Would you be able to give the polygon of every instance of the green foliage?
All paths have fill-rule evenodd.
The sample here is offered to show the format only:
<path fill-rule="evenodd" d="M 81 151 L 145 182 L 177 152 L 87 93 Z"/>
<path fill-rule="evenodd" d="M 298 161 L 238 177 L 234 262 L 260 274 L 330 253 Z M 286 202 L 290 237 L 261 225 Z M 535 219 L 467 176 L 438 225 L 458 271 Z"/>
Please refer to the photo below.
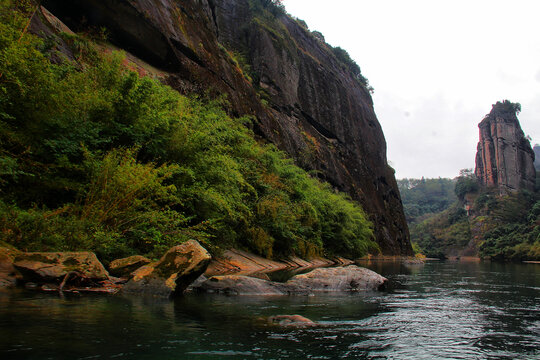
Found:
<path fill-rule="evenodd" d="M 499 100 L 494 106 L 494 110 L 495 108 L 497 112 L 505 112 L 509 113 L 513 115 L 518 115 L 521 111 L 521 104 L 519 103 L 514 103 L 506 99 L 501 102 Z"/>
<path fill-rule="evenodd" d="M 0 57 L 7 60 L 0 63 L 0 240 L 26 250 L 93 250 L 104 260 L 137 253 L 156 257 L 173 245 L 195 237 L 213 252 L 235 245 L 268 257 L 328 255 L 361 256 L 378 250 L 373 238 L 372 225 L 359 205 L 307 174 L 273 146 L 257 143 L 245 124 L 251 122 L 249 118 L 232 119 L 221 109 L 225 99 L 208 100 L 185 97 L 156 81 L 129 71 L 125 57 L 121 53 L 103 54 L 88 41 L 72 35 L 67 39 L 78 52 L 78 63 L 52 64 L 41 50 L 42 41 L 26 33 L 18 40 L 27 15 L 19 10 L 9 17 L 14 5 L 11 1 L 1 0 Z"/>
<path fill-rule="evenodd" d="M 454 180 L 442 178 L 434 179 L 401 179 L 397 181 L 407 221 L 412 224 L 422 220 L 426 215 L 440 212 L 448 208 L 456 199 L 454 192 L 455 184 Z"/>
<path fill-rule="evenodd" d="M 458 175 L 457 181 L 455 187 L 455 193 L 459 200 L 463 200 L 468 193 L 474 193 L 478 191 L 479 187 L 478 182 L 475 175 L 473 174 L 472 169 L 461 169 L 459 177 Z"/>
<path fill-rule="evenodd" d="M 461 249 L 467 245 L 471 237 L 471 232 L 470 227 L 466 213 L 460 205 L 456 202 L 449 208 L 428 218 L 421 222 L 410 226 L 411 241 L 417 244 L 421 252 L 428 257 L 444 258 L 450 252 Z"/>
<path fill-rule="evenodd" d="M 278 16 L 286 14 L 285 8 L 282 2 L 282 0 L 251 0 L 251 1 L 253 5 L 251 6 L 254 6 L 259 9 L 265 9 L 272 13 L 274 16 Z"/>
<path fill-rule="evenodd" d="M 358 64 L 352 59 L 347 51 L 340 47 L 330 47 L 333 53 L 339 61 L 343 64 L 361 84 L 371 92 L 373 92 L 373 88 L 369 85 L 369 81 L 361 74 L 361 70 Z"/>
<path fill-rule="evenodd" d="M 532 199 L 531 194 L 522 194 L 510 196 L 500 199 L 500 204 L 495 211 L 494 218 L 498 226 L 485 234 L 485 239 L 480 248 L 480 255 L 486 257 L 502 260 L 540 260 L 540 201 L 536 201 L 531 207 Z"/>
<path fill-rule="evenodd" d="M 317 39 L 322 42 L 325 43 L 325 38 L 323 34 L 321 32 L 317 31 L 312 31 L 312 35 Z"/>
<path fill-rule="evenodd" d="M 449 209 L 433 215 L 421 222 L 410 224 L 411 240 L 417 243 L 421 251 L 429 257 L 443 257 L 450 253 L 456 253 L 463 249 L 472 240 L 479 242 L 479 256 L 500 260 L 540 260 L 540 203 L 537 199 L 537 195 L 524 191 L 514 194 L 503 196 L 498 195 L 487 190 L 483 190 L 474 200 L 471 210 L 471 218 L 467 217 L 467 213 L 460 202 L 456 202 Z M 472 239 L 473 229 L 478 240 Z"/>

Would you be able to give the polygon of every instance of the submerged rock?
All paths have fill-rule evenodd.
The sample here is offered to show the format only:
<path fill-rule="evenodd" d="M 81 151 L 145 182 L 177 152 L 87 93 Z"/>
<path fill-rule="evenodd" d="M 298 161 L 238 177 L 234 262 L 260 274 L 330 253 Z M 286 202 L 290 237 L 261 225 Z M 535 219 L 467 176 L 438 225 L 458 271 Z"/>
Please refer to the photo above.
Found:
<path fill-rule="evenodd" d="M 151 263 L 151 260 L 147 258 L 140 255 L 136 255 L 125 258 L 115 260 L 110 263 L 109 267 L 109 271 L 113 276 L 120 277 L 129 277 L 132 272 L 138 269 L 143 266 Z"/>
<path fill-rule="evenodd" d="M 132 273 L 134 277 L 124 286 L 123 291 L 131 293 L 143 293 L 162 296 L 168 296 L 176 294 L 180 294 L 206 270 L 211 258 L 210 254 L 195 240 L 191 240 L 172 248 L 157 262 L 147 265 L 141 267 Z"/>
<path fill-rule="evenodd" d="M 93 252 L 34 252 L 32 253 L 19 253 L 16 257 L 13 265 L 22 275 L 24 282 L 47 283 L 60 283 L 69 273 L 77 273 L 78 277 L 86 279 L 89 281 L 101 281 L 109 279 L 109 274 Z"/>
<path fill-rule="evenodd" d="M 268 318 L 268 323 L 271 325 L 277 325 L 285 327 L 302 327 L 315 326 L 318 324 L 307 318 L 300 315 L 275 315 L 277 316 L 272 316 Z"/>
<path fill-rule="evenodd" d="M 329 268 L 319 268 L 305 274 L 297 275 L 285 283 L 274 282 L 257 278 L 239 275 L 235 275 L 213 276 L 194 289 L 202 292 L 213 293 L 218 293 L 230 295 L 307 295 L 324 292 L 345 293 L 374 290 L 382 289 L 386 283 L 387 279 L 376 273 L 370 270 L 353 265 L 345 267 Z"/>

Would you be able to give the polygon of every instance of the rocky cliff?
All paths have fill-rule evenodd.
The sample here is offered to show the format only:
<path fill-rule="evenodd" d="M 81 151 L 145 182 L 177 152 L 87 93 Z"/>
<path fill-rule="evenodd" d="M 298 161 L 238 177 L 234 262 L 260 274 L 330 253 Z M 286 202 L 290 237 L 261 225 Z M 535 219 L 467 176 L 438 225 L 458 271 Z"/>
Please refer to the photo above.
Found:
<path fill-rule="evenodd" d="M 540 171 L 540 145 L 538 144 L 536 144 L 533 149 L 533 150 L 535 154 L 535 159 L 534 164 L 536 171 Z"/>
<path fill-rule="evenodd" d="M 523 189 L 534 191 L 536 178 L 536 174 L 534 166 L 535 155 L 529 142 L 525 137 L 516 114 L 520 109 L 520 105 L 505 101 L 494 104 L 491 111 L 479 124 L 479 140 L 477 149 L 475 174 L 482 184 L 488 187 L 497 187 L 501 194 L 517 191 Z"/>
<path fill-rule="evenodd" d="M 374 224 L 377 240 L 384 254 L 412 254 L 409 235 L 393 170 L 387 164 L 385 139 L 374 112 L 372 100 L 365 80 L 350 59 L 326 44 L 321 37 L 309 31 L 303 23 L 288 16 L 268 0 L 75 0 L 67 2 L 59 0 L 43 0 L 42 4 L 71 28 L 80 31 L 106 27 L 109 41 L 166 73 L 164 81 L 179 91 L 185 93 L 204 93 L 211 96 L 226 94 L 232 116 L 251 115 L 256 119 L 254 126 L 256 133 L 293 156 L 298 164 L 307 169 L 316 171 L 321 177 L 361 202 Z"/>

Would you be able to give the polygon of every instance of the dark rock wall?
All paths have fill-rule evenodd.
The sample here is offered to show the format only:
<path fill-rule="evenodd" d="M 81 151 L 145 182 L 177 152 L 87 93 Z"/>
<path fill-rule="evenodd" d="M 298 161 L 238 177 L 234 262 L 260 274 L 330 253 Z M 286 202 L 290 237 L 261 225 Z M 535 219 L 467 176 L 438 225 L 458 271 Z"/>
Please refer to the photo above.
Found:
<path fill-rule="evenodd" d="M 540 145 L 536 144 L 533 149 L 533 150 L 535 154 L 535 159 L 534 164 L 536 171 L 540 171 Z"/>
<path fill-rule="evenodd" d="M 483 185 L 489 187 L 497 187 L 501 194 L 523 190 L 535 191 L 536 173 L 534 166 L 535 155 L 520 126 L 513 104 L 505 101 L 496 103 L 490 112 L 479 124 L 479 141 L 477 149 L 475 174 Z"/>
<path fill-rule="evenodd" d="M 299 165 L 309 170 L 317 170 L 322 178 L 360 201 L 374 223 L 377 240 L 385 254 L 412 254 L 408 231 L 393 170 L 386 162 L 386 142 L 374 112 L 371 96 L 364 85 L 333 55 L 328 45 L 318 40 L 296 20 L 284 15 L 273 18 L 255 11 L 250 0 L 107 0 L 75 0 L 68 2 L 57 0 L 43 0 L 44 6 L 75 30 L 104 26 L 109 30 L 111 42 L 133 53 L 152 65 L 171 73 L 166 83 L 183 93 L 208 91 L 212 94 L 226 93 L 231 106 L 229 110 L 232 116 L 248 114 L 257 117 L 254 131 L 294 157 Z"/>

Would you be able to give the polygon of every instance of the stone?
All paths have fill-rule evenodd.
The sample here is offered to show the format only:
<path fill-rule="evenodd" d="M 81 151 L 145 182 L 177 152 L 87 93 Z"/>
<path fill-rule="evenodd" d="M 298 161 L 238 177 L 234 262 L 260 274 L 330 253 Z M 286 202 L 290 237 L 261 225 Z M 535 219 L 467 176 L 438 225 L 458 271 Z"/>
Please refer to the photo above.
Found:
<path fill-rule="evenodd" d="M 168 250 L 159 261 L 139 268 L 132 273 L 133 277 L 127 282 L 122 291 L 129 293 L 142 293 L 160 296 L 168 296 L 179 295 L 205 271 L 211 259 L 211 255 L 195 240 L 190 240 Z"/>
<path fill-rule="evenodd" d="M 199 291 L 198 288 L 208 279 L 204 274 L 202 275 L 201 275 L 192 283 L 184 290 L 184 293 L 191 293 Z"/>
<path fill-rule="evenodd" d="M 294 19 L 286 15 L 277 17 L 274 21 L 259 21 L 248 0 L 161 0 L 156 2 L 144 0 L 73 0 L 68 2 L 61 0 L 45 0 L 41 3 L 56 17 L 76 32 L 103 27 L 108 29 L 109 39 L 114 45 L 131 53 L 151 65 L 167 72 L 164 82 L 182 93 L 203 92 L 209 89 L 210 95 L 227 94 L 231 115 L 253 115 L 255 131 L 294 158 L 298 164 L 308 170 L 315 170 L 334 187 L 350 194 L 353 199 L 360 202 L 374 223 L 375 237 L 383 253 L 390 255 L 413 255 L 409 235 L 394 171 L 387 162 L 386 143 L 382 129 L 377 119 L 367 83 L 345 63 L 337 58 L 320 36 L 314 36 Z M 230 58 L 229 51 L 243 53 L 254 76 L 251 80 Z"/>
<path fill-rule="evenodd" d="M 32 252 L 30 253 L 21 253 L 16 256 L 13 266 L 21 273 L 24 282 L 47 283 L 59 283 L 65 278 L 68 273 L 76 272 L 78 277 L 97 282 L 109 279 L 109 274 L 93 252 Z"/>
<path fill-rule="evenodd" d="M 267 259 L 257 255 L 236 249 L 229 249 L 225 251 L 218 257 L 213 258 L 207 269 L 205 275 L 210 276 L 223 274 L 242 273 L 243 275 L 255 273 L 260 273 L 271 272 L 279 270 L 283 270 L 287 268 L 288 264 Z"/>
<path fill-rule="evenodd" d="M 277 325 L 285 327 L 307 327 L 316 326 L 318 324 L 309 319 L 300 315 L 275 315 L 277 316 L 272 316 L 268 318 L 268 323 L 271 325 Z"/>
<path fill-rule="evenodd" d="M 522 190 L 534 191 L 536 182 L 536 171 L 534 165 L 535 155 L 529 141 L 525 136 L 522 130 L 516 114 L 519 110 L 516 104 L 506 101 L 494 103 L 491 111 L 479 124 L 479 140 L 477 148 L 475 175 L 483 186 L 497 188 L 501 195 Z"/>
<path fill-rule="evenodd" d="M 0 288 L 14 287 L 16 285 L 19 274 L 13 265 L 15 257 L 19 252 L 16 250 L 5 247 L 0 247 Z"/>
<path fill-rule="evenodd" d="M 221 276 L 214 276 L 201 284 L 197 289 L 197 290 L 201 292 L 222 294 L 229 295 L 287 295 L 288 293 L 284 284 L 262 279 L 241 275 L 223 275 Z"/>
<path fill-rule="evenodd" d="M 109 265 L 109 271 L 111 275 L 118 277 L 129 277 L 132 272 L 138 269 L 143 266 L 151 263 L 152 261 L 149 259 L 140 255 L 136 255 L 125 258 L 113 260 Z"/>
<path fill-rule="evenodd" d="M 372 271 L 355 265 L 351 265 L 346 267 L 324 268 L 319 268 L 305 274 L 297 275 L 285 283 L 274 282 L 257 278 L 240 275 L 230 275 L 214 276 L 205 281 L 194 289 L 201 292 L 231 295 L 311 295 L 317 293 L 346 293 L 376 290 L 383 289 L 387 282 L 387 279 Z"/>
<path fill-rule="evenodd" d="M 319 268 L 305 274 L 296 275 L 285 284 L 291 292 L 303 292 L 307 291 L 311 293 L 324 292 L 339 292 L 343 293 L 376 290 L 383 288 L 388 280 L 375 272 L 365 268 L 354 265 L 344 267 L 324 268 Z"/>

